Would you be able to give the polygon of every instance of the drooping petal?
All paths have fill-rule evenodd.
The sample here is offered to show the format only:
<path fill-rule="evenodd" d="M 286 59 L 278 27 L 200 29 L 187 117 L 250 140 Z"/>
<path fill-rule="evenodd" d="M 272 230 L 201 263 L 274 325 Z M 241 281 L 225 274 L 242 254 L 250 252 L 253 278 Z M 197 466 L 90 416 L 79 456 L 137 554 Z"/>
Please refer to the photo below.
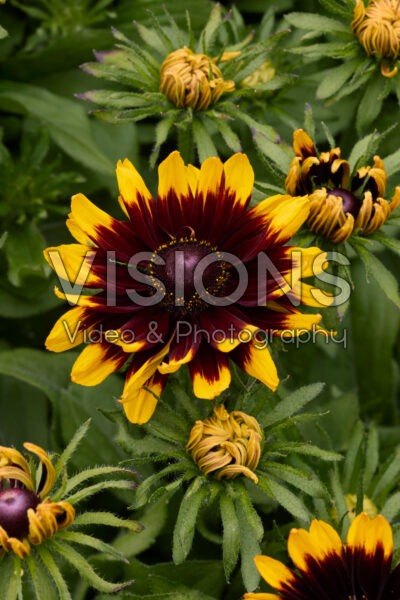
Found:
<path fill-rule="evenodd" d="M 187 321 L 178 321 L 177 326 L 176 337 L 171 343 L 168 360 L 162 362 L 158 369 L 161 374 L 167 374 L 176 372 L 182 365 L 190 362 L 196 354 L 201 342 L 203 336 L 199 329 L 197 320 L 193 318 Z"/>
<path fill-rule="evenodd" d="M 316 156 L 316 152 L 314 144 L 310 136 L 302 129 L 299 129 L 293 132 L 293 149 L 296 155 L 301 158 L 304 159 L 310 156 Z"/>
<path fill-rule="evenodd" d="M 123 406 L 126 416 L 131 423 L 135 423 L 139 425 L 143 424 L 149 421 L 153 414 L 157 405 L 158 397 L 160 397 L 167 381 L 167 377 L 162 375 L 157 371 L 145 384 L 143 387 L 136 391 L 132 391 L 131 395 L 127 395 L 123 402 Z"/>
<path fill-rule="evenodd" d="M 119 369 L 126 361 L 128 357 L 119 347 L 106 342 L 88 344 L 76 360 L 72 368 L 71 375 L 71 380 L 76 383 L 86 386 L 91 386 L 98 385 L 112 373 Z"/>
<path fill-rule="evenodd" d="M 275 391 L 279 383 L 276 366 L 266 345 L 264 342 L 252 341 L 252 342 L 241 344 L 229 355 L 237 363 L 240 368 L 266 385 L 271 389 Z"/>

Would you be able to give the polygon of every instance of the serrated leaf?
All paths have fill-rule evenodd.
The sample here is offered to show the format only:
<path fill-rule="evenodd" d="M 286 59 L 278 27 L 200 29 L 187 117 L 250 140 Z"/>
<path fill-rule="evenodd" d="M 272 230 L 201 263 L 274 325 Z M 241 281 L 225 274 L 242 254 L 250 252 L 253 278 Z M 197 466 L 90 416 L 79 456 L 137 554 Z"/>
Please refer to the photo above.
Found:
<path fill-rule="evenodd" d="M 114 547 L 106 543 L 101 540 L 83 533 L 74 531 L 59 531 L 57 538 L 63 540 L 81 545 L 83 545 L 101 552 L 111 556 L 115 559 L 129 564 L 129 562 L 125 556 L 121 553 L 117 551 Z"/>
<path fill-rule="evenodd" d="M 249 525 L 240 502 L 236 501 L 235 504 L 239 527 L 240 539 L 241 567 L 241 572 L 244 585 L 247 591 L 253 591 L 259 583 L 260 579 L 260 575 L 254 563 L 254 556 L 261 554 L 261 550 L 256 533 L 253 528 Z"/>
<path fill-rule="evenodd" d="M 207 494 L 208 490 L 206 485 L 199 485 L 199 479 L 195 479 L 186 492 L 182 500 L 174 528 L 172 554 L 174 563 L 179 564 L 183 562 L 189 553 L 192 546 L 196 522 L 201 505 Z"/>
<path fill-rule="evenodd" d="M 298 28 L 322 33 L 335 32 L 346 33 L 352 36 L 350 25 L 329 17 L 327 17 L 313 13 L 299 12 L 291 12 L 283 17 L 292 25 Z"/>
<path fill-rule="evenodd" d="M 300 388 L 279 402 L 266 416 L 262 417 L 261 423 L 264 427 L 268 427 L 279 421 L 292 416 L 304 407 L 308 403 L 316 397 L 322 390 L 325 384 L 323 383 L 314 383 Z"/>
<path fill-rule="evenodd" d="M 259 485 L 269 496 L 275 500 L 291 514 L 302 521 L 309 522 L 310 518 L 308 511 L 302 500 L 287 488 L 280 484 L 270 477 L 265 475 L 259 475 Z"/>
<path fill-rule="evenodd" d="M 268 461 L 264 466 L 264 469 L 271 472 L 273 476 L 277 477 L 296 487 L 305 493 L 315 498 L 319 496 L 322 497 L 327 497 L 328 495 L 327 489 L 317 477 L 288 465 Z"/>
<path fill-rule="evenodd" d="M 351 484 L 353 480 L 357 458 L 362 450 L 362 444 L 364 437 L 364 428 L 361 422 L 359 420 L 354 427 L 346 454 L 343 469 L 343 486 L 346 491 L 351 489 Z"/>
<path fill-rule="evenodd" d="M 230 576 L 237 563 L 240 549 L 240 537 L 239 522 L 237 517 L 233 500 L 229 497 L 227 493 L 221 493 L 220 500 L 220 509 L 223 528 L 223 561 L 226 580 L 229 582 Z"/>
<path fill-rule="evenodd" d="M 202 120 L 198 118 L 194 118 L 192 126 L 193 130 L 194 139 L 197 150 L 200 163 L 204 162 L 207 158 L 212 157 L 217 157 L 218 153 L 213 141 L 204 124 Z"/>
<path fill-rule="evenodd" d="M 48 573 L 44 569 L 39 558 L 35 560 L 30 556 L 26 556 L 25 561 L 28 567 L 31 578 L 34 591 L 37 599 L 44 600 L 58 600 L 58 596 L 51 579 Z"/>
<path fill-rule="evenodd" d="M 86 422 L 81 425 L 74 435 L 71 440 L 58 459 L 54 466 L 55 470 L 56 481 L 63 469 L 65 465 L 66 465 L 77 448 L 81 440 L 84 438 L 88 431 L 92 419 L 88 419 Z"/>
<path fill-rule="evenodd" d="M 38 554 L 48 570 L 56 586 L 59 596 L 59 600 L 72 600 L 72 598 L 67 585 L 51 553 L 47 547 L 40 545 L 37 549 Z"/>
<path fill-rule="evenodd" d="M 358 59 L 352 59 L 326 72 L 324 77 L 316 90 L 316 98 L 325 99 L 330 97 L 334 94 L 346 83 L 353 73 L 358 63 Z"/>

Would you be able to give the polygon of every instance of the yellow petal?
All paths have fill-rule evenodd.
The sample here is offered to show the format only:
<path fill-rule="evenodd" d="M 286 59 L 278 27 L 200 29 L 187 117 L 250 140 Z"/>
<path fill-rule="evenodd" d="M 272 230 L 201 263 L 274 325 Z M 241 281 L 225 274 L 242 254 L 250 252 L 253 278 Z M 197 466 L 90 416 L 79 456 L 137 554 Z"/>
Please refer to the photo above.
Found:
<path fill-rule="evenodd" d="M 254 557 L 254 560 L 257 568 L 264 580 L 272 587 L 279 591 L 283 591 L 283 585 L 289 585 L 295 580 L 293 572 L 279 561 L 270 557 L 259 555 Z"/>
<path fill-rule="evenodd" d="M 96 250 L 90 247 L 79 244 L 70 244 L 54 247 L 49 247 L 44 252 L 44 256 L 47 261 L 54 270 L 59 278 L 68 281 L 73 285 L 82 286 L 93 284 L 96 285 L 100 283 L 99 278 L 91 271 L 91 266 L 96 255 Z"/>
<path fill-rule="evenodd" d="M 119 355 L 115 352 L 110 352 L 110 346 L 105 343 L 92 343 L 85 347 L 76 360 L 72 368 L 71 375 L 71 380 L 75 383 L 86 386 L 91 386 L 98 385 L 112 373 L 119 368 L 121 361 Z"/>
<path fill-rule="evenodd" d="M 378 544 L 383 546 L 385 558 L 390 558 L 393 553 L 393 536 L 392 529 L 388 521 L 380 514 L 372 520 L 364 511 L 355 518 L 350 527 L 347 538 L 347 544 L 350 548 L 354 549 L 358 548 L 364 550 L 365 553 L 375 555 Z"/>
<path fill-rule="evenodd" d="M 149 420 L 153 414 L 157 404 L 157 398 L 161 395 L 163 387 L 162 381 L 157 380 L 154 376 L 145 383 L 145 387 L 137 388 L 133 389 L 125 395 L 125 392 L 122 400 L 125 413 L 129 421 L 140 425 L 149 421 Z"/>
<path fill-rule="evenodd" d="M 131 162 L 127 158 L 123 162 L 118 161 L 116 172 L 120 194 L 121 194 L 123 204 L 127 207 L 134 205 L 138 203 L 138 197 L 143 198 L 148 205 L 152 201 L 152 197 L 142 178 Z"/>
<path fill-rule="evenodd" d="M 214 202 L 223 182 L 223 177 L 224 167 L 222 162 L 219 158 L 211 157 L 204 161 L 201 166 L 197 188 L 197 194 L 203 196 L 204 201 L 206 201 L 208 197 L 209 202 Z"/>
<path fill-rule="evenodd" d="M 267 347 L 264 342 L 260 342 L 256 341 L 245 344 L 241 344 L 234 352 L 238 353 L 239 351 L 240 354 L 235 355 L 235 359 L 243 370 L 253 377 L 259 380 L 272 390 L 275 391 L 279 383 L 279 379 L 275 364 Z"/>
<path fill-rule="evenodd" d="M 74 221 L 79 228 L 89 236 L 92 240 L 96 241 L 99 236 L 99 228 L 103 227 L 107 229 L 112 229 L 114 220 L 109 214 L 99 208 L 81 193 L 80 193 L 73 196 L 71 200 L 71 213 Z"/>
<path fill-rule="evenodd" d="M 74 307 L 59 318 L 53 327 L 46 340 L 45 345 L 48 350 L 55 352 L 62 352 L 73 348 L 83 343 L 84 339 L 85 329 L 80 330 L 79 327 L 84 324 L 85 309 L 80 307 Z"/>
<path fill-rule="evenodd" d="M 47 453 L 40 447 L 34 444 L 25 441 L 24 446 L 29 452 L 33 453 L 38 456 L 46 472 L 46 478 L 42 488 L 38 490 L 40 497 L 44 497 L 48 495 L 53 486 L 55 479 L 55 470 L 53 465 Z"/>
<path fill-rule="evenodd" d="M 281 597 L 274 594 L 264 593 L 247 593 L 243 596 L 243 600 L 281 600 Z"/>
<path fill-rule="evenodd" d="M 188 170 L 185 166 L 183 159 L 178 151 L 174 151 L 159 165 L 158 172 L 159 178 L 158 193 L 161 200 L 166 199 L 171 189 L 172 189 L 180 202 L 182 198 L 187 198 L 191 196 L 191 187 L 194 183 L 194 174 L 193 170 Z"/>
<path fill-rule="evenodd" d="M 79 226 L 71 213 L 70 213 L 66 222 L 67 227 L 74 238 L 81 244 L 86 245 L 90 245 L 91 241 L 83 230 Z"/>
<path fill-rule="evenodd" d="M 293 137 L 293 149 L 296 155 L 302 158 L 305 158 L 309 156 L 316 156 L 316 152 L 313 141 L 309 135 L 302 129 L 299 129 L 294 132 Z"/>
<path fill-rule="evenodd" d="M 279 194 L 266 199 L 261 202 L 249 212 L 249 216 L 263 219 L 266 235 L 273 238 L 274 244 L 285 243 L 294 235 L 307 219 L 309 214 L 309 201 L 308 196 L 297 196 L 283 195 Z"/>
<path fill-rule="evenodd" d="M 218 363 L 218 375 L 216 379 L 210 379 L 205 376 L 205 374 L 198 371 L 193 372 L 192 378 L 194 395 L 199 398 L 206 399 L 213 399 L 218 396 L 229 387 L 231 380 L 231 374 L 228 366 L 224 364 Z"/>
<path fill-rule="evenodd" d="M 254 182 L 254 172 L 246 155 L 241 153 L 236 153 L 224 163 L 225 181 L 225 185 L 226 193 L 232 193 L 235 199 L 235 205 L 245 207 L 252 194 Z"/>

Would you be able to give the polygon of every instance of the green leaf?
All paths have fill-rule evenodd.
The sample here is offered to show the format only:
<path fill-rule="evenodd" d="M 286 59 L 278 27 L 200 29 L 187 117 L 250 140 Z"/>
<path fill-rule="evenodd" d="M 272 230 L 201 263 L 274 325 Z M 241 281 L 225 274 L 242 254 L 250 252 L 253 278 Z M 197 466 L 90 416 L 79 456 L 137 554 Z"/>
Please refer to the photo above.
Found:
<path fill-rule="evenodd" d="M 313 140 L 315 139 L 315 125 L 311 106 L 308 104 L 306 104 L 304 115 L 304 129 Z"/>
<path fill-rule="evenodd" d="M 82 439 L 86 436 L 92 419 L 88 419 L 87 421 L 80 426 L 67 446 L 58 459 L 55 465 L 55 476 L 57 480 L 62 471 L 64 467 L 68 462 L 74 453 Z"/>
<path fill-rule="evenodd" d="M 372 77 L 365 89 L 364 95 L 358 107 L 356 119 L 356 127 L 358 132 L 362 132 L 369 127 L 380 113 L 384 99 L 388 92 L 387 87 L 387 80 L 383 77 L 378 76 L 376 77 Z"/>
<path fill-rule="evenodd" d="M 58 597 L 51 579 L 48 573 L 44 569 L 39 558 L 35 560 L 32 556 L 26 556 L 25 561 L 29 570 L 34 590 L 37 600 L 57 600 Z"/>
<path fill-rule="evenodd" d="M 53 140 L 59 147 L 76 161 L 93 170 L 102 173 L 112 174 L 114 166 L 100 150 L 94 141 L 89 121 L 82 106 L 76 102 L 56 95 L 43 88 L 21 83 L 2 81 L 0 85 L 0 107 L 13 112 L 31 115 L 37 119 L 45 126 Z"/>
<path fill-rule="evenodd" d="M 374 132 L 367 135 L 357 142 L 354 146 L 349 157 L 348 161 L 350 165 L 352 174 L 354 173 L 356 168 L 363 166 L 365 162 L 367 162 L 374 152 L 373 151 L 371 155 L 371 149 L 377 145 L 378 140 L 380 136 L 378 132 Z"/>
<path fill-rule="evenodd" d="M 135 508 L 139 508 L 147 503 L 151 490 L 152 486 L 164 477 L 170 474 L 179 472 L 186 471 L 187 466 L 179 463 L 174 463 L 167 466 L 161 470 L 146 478 L 139 486 L 136 491 L 135 504 Z"/>
<path fill-rule="evenodd" d="M 259 131 L 253 131 L 253 139 L 260 152 L 267 156 L 280 170 L 283 173 L 287 173 L 290 167 L 291 159 L 291 151 L 285 151 L 282 145 L 273 142 Z"/>
<path fill-rule="evenodd" d="M 387 176 L 390 177 L 400 171 L 400 149 L 383 159 Z"/>
<path fill-rule="evenodd" d="M 67 497 L 68 502 L 72 504 L 76 504 L 80 502 L 84 499 L 88 498 L 104 490 L 111 489 L 121 489 L 132 490 L 134 486 L 133 481 L 125 480 L 106 480 L 90 486 L 86 487 L 71 495 Z"/>
<path fill-rule="evenodd" d="M 397 448 L 393 456 L 389 458 L 387 462 L 375 479 L 373 483 L 373 494 L 372 499 L 376 501 L 385 496 L 385 494 L 393 488 L 400 472 L 400 448 Z"/>
<path fill-rule="evenodd" d="M 115 559 L 129 564 L 129 562 L 125 556 L 121 553 L 117 551 L 114 547 L 106 543 L 101 540 L 83 533 L 74 531 L 61 531 L 57 534 L 57 538 L 70 542 L 86 546 L 94 549 L 100 552 L 107 554 L 111 556 Z"/>
<path fill-rule="evenodd" d="M 33 276 L 46 277 L 47 269 L 43 259 L 44 240 L 36 225 L 32 222 L 27 222 L 19 226 L 15 225 L 8 231 L 8 235 L 4 245 L 9 266 L 8 271 L 8 277 L 11 284 L 18 287 L 22 286 L 28 276 Z"/>
<path fill-rule="evenodd" d="M 236 501 L 235 505 L 239 525 L 240 539 L 241 565 L 241 572 L 244 585 L 247 591 L 252 591 L 258 586 L 260 579 L 260 575 L 254 563 L 254 556 L 261 554 L 261 550 L 256 533 L 252 527 L 249 524 L 240 502 Z"/>
<path fill-rule="evenodd" d="M 222 22 L 221 9 L 221 4 L 215 4 L 211 12 L 209 19 L 202 32 L 196 47 L 196 53 L 203 53 L 207 54 L 211 51 L 213 43 L 219 28 Z"/>
<path fill-rule="evenodd" d="M 301 499 L 287 488 L 283 486 L 270 477 L 260 473 L 258 485 L 271 497 L 287 510 L 290 514 L 304 522 L 309 522 L 310 518 L 308 511 Z"/>
<path fill-rule="evenodd" d="M 380 512 L 380 514 L 386 518 L 391 523 L 400 512 L 400 492 L 397 492 L 388 498 L 385 503 Z"/>
<path fill-rule="evenodd" d="M 202 484 L 202 479 L 196 478 L 192 483 L 186 492 L 181 503 L 173 534 L 173 541 L 172 554 L 174 563 L 177 564 L 183 563 L 191 549 L 193 540 L 196 522 L 199 510 L 208 492 L 206 485 Z"/>
<path fill-rule="evenodd" d="M 102 475 L 114 474 L 121 473 L 128 474 L 131 476 L 135 473 L 130 470 L 124 468 L 111 466 L 105 466 L 103 467 L 97 467 L 84 470 L 69 479 L 65 487 L 65 494 L 69 493 L 78 486 L 89 479 L 95 477 Z M 131 485 L 135 483 L 131 481 Z"/>
<path fill-rule="evenodd" d="M 4 39 L 5 38 L 9 35 L 6 29 L 0 25 L 0 39 Z"/>
<path fill-rule="evenodd" d="M 3 582 L 6 584 L 4 599 L 5 600 L 20 600 L 22 597 L 22 569 L 21 560 L 18 556 L 14 554 L 12 558 L 13 563 L 12 568 L 12 572 L 8 582 Z"/>
<path fill-rule="evenodd" d="M 140 517 L 140 521 L 144 528 L 140 532 L 132 533 L 124 533 L 118 537 L 114 543 L 114 547 L 120 552 L 124 554 L 126 557 L 131 558 L 143 552 L 152 546 L 162 531 L 167 521 L 168 517 L 167 505 L 163 500 L 155 504 L 150 506 L 148 510 Z"/>
<path fill-rule="evenodd" d="M 337 518 L 340 525 L 341 523 L 341 534 L 342 540 L 346 534 L 350 524 L 349 517 L 349 510 L 346 501 L 344 492 L 338 476 L 336 468 L 331 474 L 330 478 L 331 480 L 331 485 L 337 513 Z"/>
<path fill-rule="evenodd" d="M 274 477 L 275 476 L 296 487 L 305 493 L 315 498 L 318 497 L 327 497 L 328 493 L 327 490 L 320 480 L 315 476 L 290 466 L 279 463 L 275 463 L 269 460 L 264 467 L 265 471 L 270 471 Z"/>
<path fill-rule="evenodd" d="M 332 33 L 336 32 L 345 33 L 352 35 L 350 25 L 329 17 L 327 17 L 313 13 L 299 12 L 291 12 L 283 17 L 292 25 L 298 28 L 312 31 L 316 31 L 322 34 L 325 33 Z"/>
<path fill-rule="evenodd" d="M 376 281 L 389 300 L 400 310 L 400 298 L 398 288 L 398 283 L 396 279 L 393 275 L 373 253 L 369 252 L 362 244 L 352 242 L 352 244 L 356 249 L 365 267 L 368 281 L 371 275 Z"/>
<path fill-rule="evenodd" d="M 364 481 L 364 488 L 368 494 L 368 489 L 376 470 L 377 470 L 379 463 L 379 440 L 378 431 L 375 425 L 371 423 L 367 436 L 365 453 L 364 466 L 364 471 L 363 475 Z"/>
<path fill-rule="evenodd" d="M 150 165 L 153 169 L 158 159 L 160 149 L 162 145 L 166 140 L 172 126 L 176 120 L 176 113 L 174 112 L 173 114 L 159 121 L 155 129 L 155 138 L 156 142 L 151 154 L 150 159 Z"/>
<path fill-rule="evenodd" d="M 220 133 L 229 149 L 234 153 L 241 152 L 241 143 L 239 138 L 229 125 L 229 121 L 223 118 L 224 117 L 220 115 L 216 117 L 209 116 L 216 125 Z"/>
<path fill-rule="evenodd" d="M 89 582 L 92 587 L 99 591 L 111 593 L 119 591 L 123 588 L 131 585 L 131 581 L 121 584 L 108 582 L 95 573 L 93 568 L 85 558 L 68 544 L 59 540 L 59 537 L 50 539 L 49 545 L 64 558 L 79 572 L 81 576 Z"/>
<path fill-rule="evenodd" d="M 324 77 L 320 83 L 316 91 L 316 97 L 320 99 L 325 99 L 330 97 L 334 94 L 346 83 L 353 73 L 358 63 L 358 59 L 354 59 L 346 62 L 325 72 Z"/>
<path fill-rule="evenodd" d="M 400 254 L 400 242 L 398 239 L 390 237 L 379 231 L 373 234 L 370 238 L 380 243 L 384 246 L 397 254 Z"/>
<path fill-rule="evenodd" d="M 316 397 L 322 390 L 325 384 L 323 383 L 314 383 L 300 388 L 279 402 L 274 409 L 270 410 L 266 415 L 262 417 L 261 422 L 264 427 L 269 427 L 277 422 L 290 417 L 299 411 L 308 403 Z"/>
<path fill-rule="evenodd" d="M 41 545 L 37 547 L 37 551 L 39 555 L 49 572 L 55 584 L 59 594 L 59 600 L 72 600 L 68 587 L 56 563 L 53 558 L 52 554 L 46 546 Z"/>
<path fill-rule="evenodd" d="M 359 420 L 355 426 L 350 439 L 348 449 L 346 453 L 343 469 L 343 486 L 345 491 L 350 491 L 353 480 L 354 479 L 356 463 L 362 449 L 362 444 L 364 437 L 364 428 L 361 422 Z"/>
<path fill-rule="evenodd" d="M 192 125 L 193 131 L 194 139 L 200 163 L 204 162 L 208 157 L 217 157 L 218 153 L 216 148 L 207 130 L 202 121 L 199 117 L 195 117 Z"/>
<path fill-rule="evenodd" d="M 90 511 L 81 514 L 76 517 L 74 521 L 74 526 L 97 525 L 107 526 L 119 528 L 126 528 L 136 533 L 140 533 L 143 528 L 141 524 L 136 521 L 126 519 L 122 519 L 109 512 L 98 512 Z"/>
<path fill-rule="evenodd" d="M 263 537 L 264 533 L 264 529 L 262 521 L 258 513 L 254 507 L 251 500 L 248 492 L 244 484 L 240 480 L 236 480 L 233 486 L 237 493 L 237 499 L 241 505 L 244 515 L 249 525 L 254 531 L 256 535 L 258 540 L 261 541 Z"/>
<path fill-rule="evenodd" d="M 228 494 L 223 492 L 220 496 L 220 507 L 223 530 L 223 561 L 226 580 L 229 582 L 230 576 L 237 563 L 240 549 L 240 537 L 239 522 L 236 513 L 233 501 Z"/>

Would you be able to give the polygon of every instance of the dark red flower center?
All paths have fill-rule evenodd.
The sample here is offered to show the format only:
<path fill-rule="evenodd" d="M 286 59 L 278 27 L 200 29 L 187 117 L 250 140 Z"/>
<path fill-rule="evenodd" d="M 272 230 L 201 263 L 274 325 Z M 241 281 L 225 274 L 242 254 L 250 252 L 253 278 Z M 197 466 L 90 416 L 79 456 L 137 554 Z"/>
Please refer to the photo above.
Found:
<path fill-rule="evenodd" d="M 0 525 L 5 530 L 9 537 L 14 537 L 22 539 L 29 532 L 29 522 L 27 512 L 29 508 L 35 508 L 39 504 L 40 500 L 36 494 L 26 489 L 11 488 L 0 492 Z"/>
<path fill-rule="evenodd" d="M 343 210 L 344 214 L 349 213 L 355 218 L 356 218 L 358 214 L 361 207 L 362 202 L 351 192 L 347 190 L 340 188 L 335 188 L 328 193 L 336 197 L 342 197 L 343 206 Z"/>
<path fill-rule="evenodd" d="M 150 273 L 153 278 L 161 282 L 165 287 L 165 295 L 162 303 L 171 311 L 186 312 L 198 312 L 207 306 L 207 295 L 218 296 L 225 296 L 225 289 L 229 279 L 229 269 L 221 254 L 208 241 L 200 241 L 192 237 L 188 237 L 173 241 L 160 247 L 154 254 L 154 258 L 150 266 Z"/>

